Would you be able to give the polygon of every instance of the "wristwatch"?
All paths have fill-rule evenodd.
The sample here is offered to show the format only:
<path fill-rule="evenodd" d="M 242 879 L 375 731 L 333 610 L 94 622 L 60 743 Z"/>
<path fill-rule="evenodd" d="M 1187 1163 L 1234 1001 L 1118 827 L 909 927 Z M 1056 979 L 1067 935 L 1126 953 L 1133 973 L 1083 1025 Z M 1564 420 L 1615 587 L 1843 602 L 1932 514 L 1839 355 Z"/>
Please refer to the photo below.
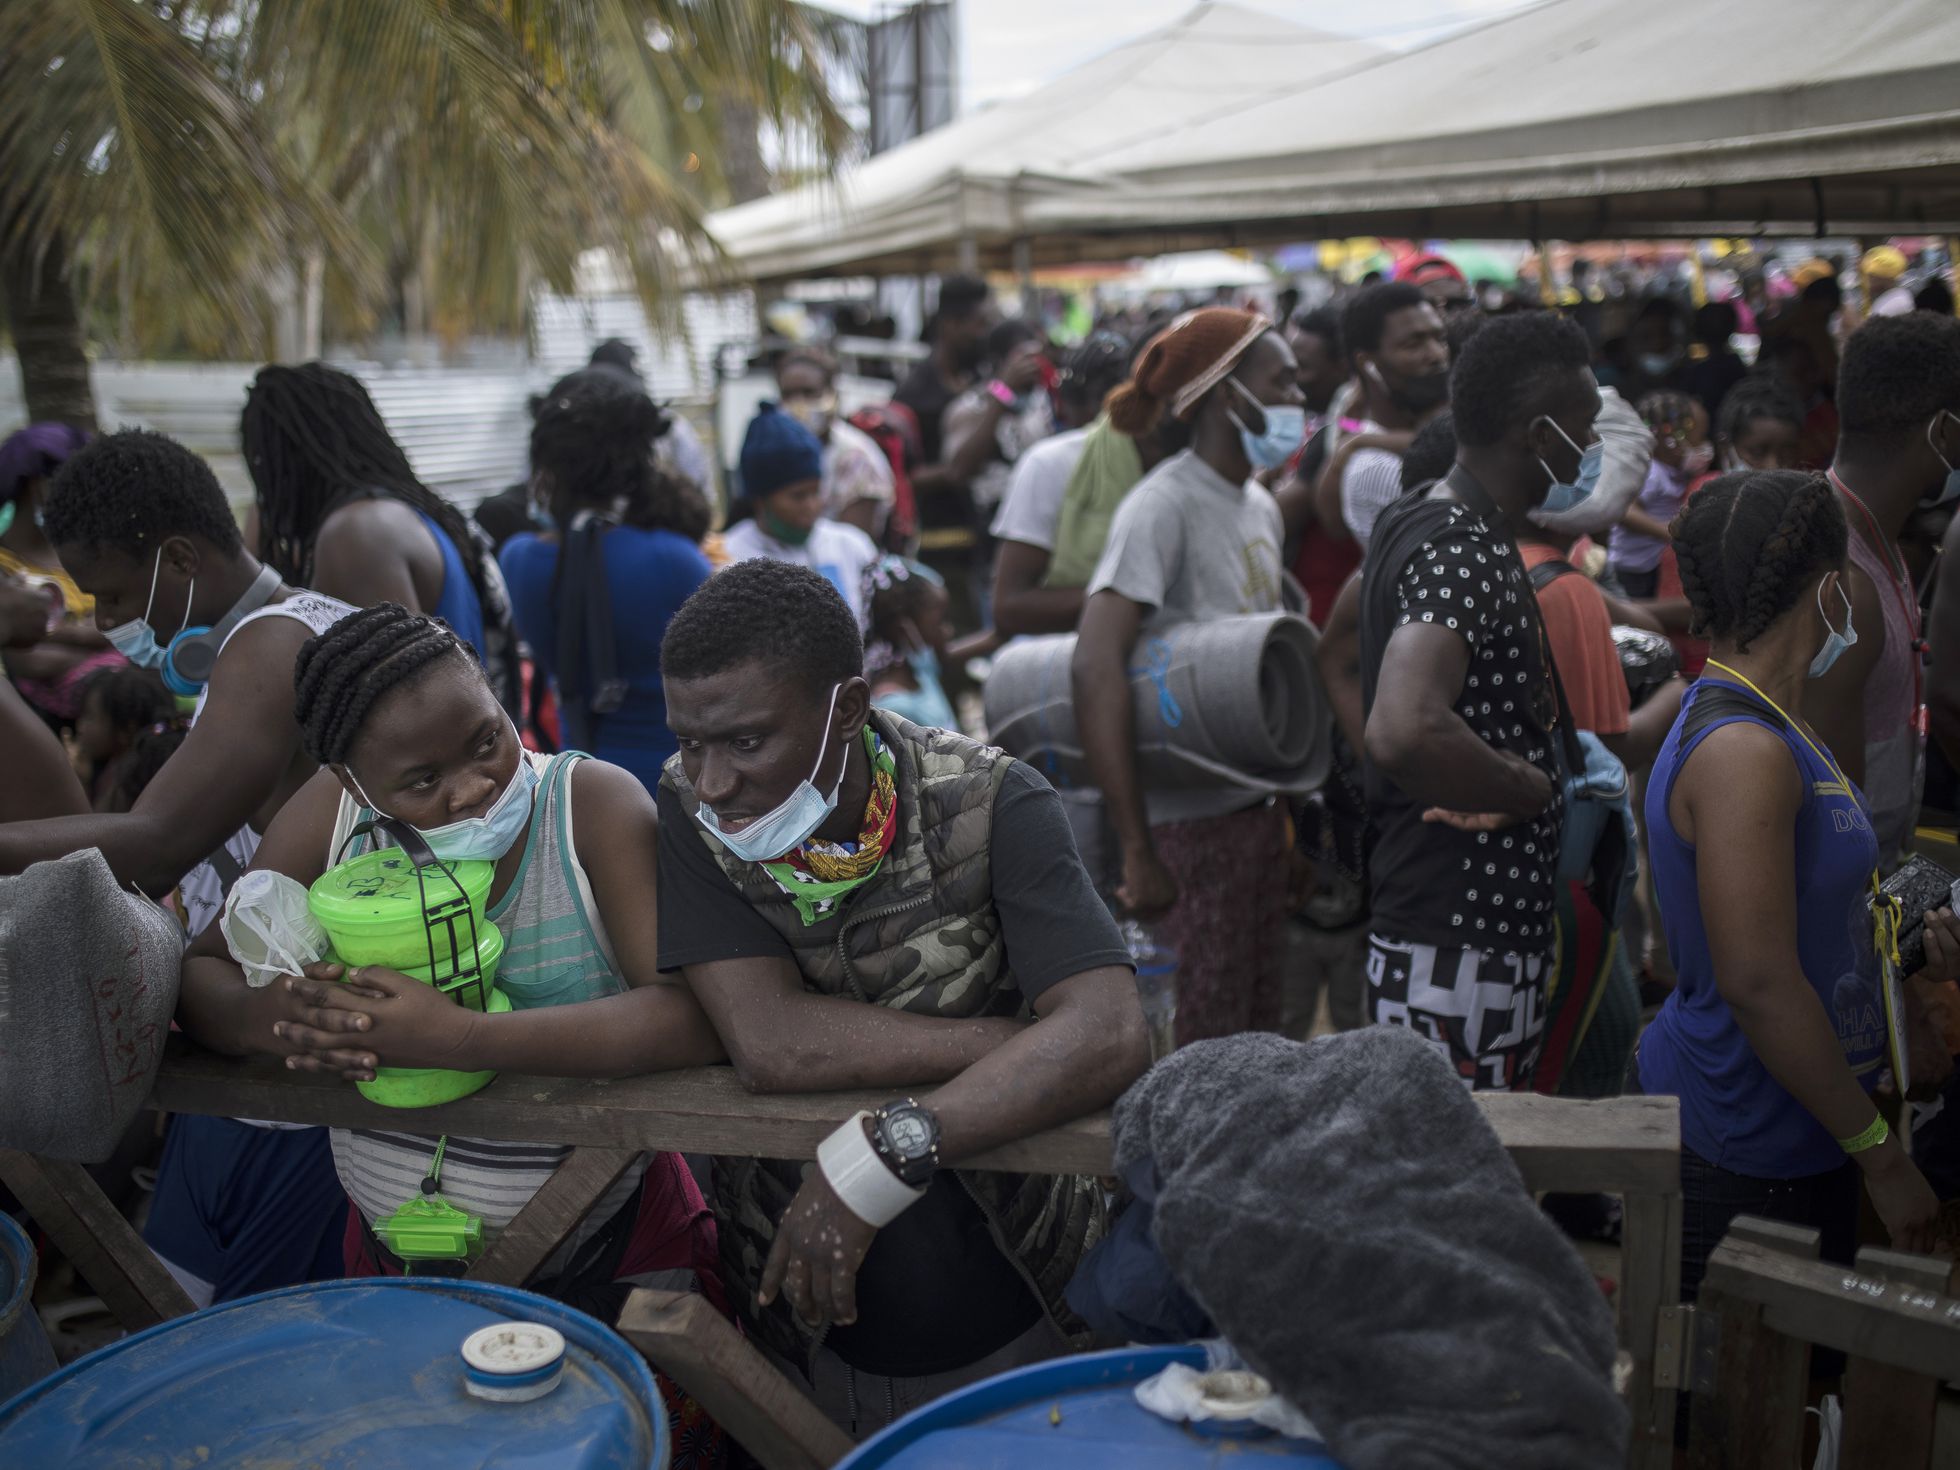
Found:
<path fill-rule="evenodd" d="M 877 1155 L 905 1185 L 922 1189 L 931 1179 L 939 1164 L 940 1127 L 933 1113 L 909 1097 L 883 1106 L 870 1116 L 870 1137 Z"/>

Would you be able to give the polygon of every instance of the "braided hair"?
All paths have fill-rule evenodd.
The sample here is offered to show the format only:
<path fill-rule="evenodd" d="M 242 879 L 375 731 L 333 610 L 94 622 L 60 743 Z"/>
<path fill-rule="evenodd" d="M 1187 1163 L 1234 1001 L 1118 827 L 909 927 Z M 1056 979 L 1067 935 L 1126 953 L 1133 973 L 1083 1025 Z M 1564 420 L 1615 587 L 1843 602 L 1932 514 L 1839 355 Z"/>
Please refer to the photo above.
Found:
<path fill-rule="evenodd" d="M 667 529 L 700 543 L 712 526 L 712 510 L 705 496 L 691 485 L 659 469 L 654 457 L 654 442 L 668 431 L 670 419 L 636 380 L 614 369 L 589 367 L 569 373 L 534 401 L 530 449 L 532 471 L 550 476 L 551 510 L 561 527 L 568 527 L 579 509 L 616 512 L 625 524 L 648 530 Z"/>
<path fill-rule="evenodd" d="M 399 604 L 381 603 L 350 615 L 302 645 L 294 668 L 295 716 L 307 756 L 322 764 L 343 764 L 377 698 L 413 679 L 446 656 L 459 656 L 471 669 L 478 668 L 473 654 L 442 620 L 410 612 Z"/>
<path fill-rule="evenodd" d="M 363 385 L 352 376 L 317 361 L 296 366 L 263 366 L 249 389 L 241 420 L 242 448 L 255 488 L 265 558 L 292 585 L 311 586 L 316 539 L 328 516 L 351 498 L 378 493 L 426 514 L 440 526 L 461 556 L 480 605 L 487 599 L 482 559 L 461 511 L 421 483 Z"/>
<path fill-rule="evenodd" d="M 1732 641 L 1741 651 L 1807 595 L 1810 588 L 1823 574 L 1843 567 L 1847 550 L 1847 525 L 1840 502 L 1825 474 L 1788 471 L 1745 471 L 1716 477 L 1693 496 L 1672 524 L 1671 533 L 1683 587 L 1692 609 L 1692 631 L 1698 636 Z"/>

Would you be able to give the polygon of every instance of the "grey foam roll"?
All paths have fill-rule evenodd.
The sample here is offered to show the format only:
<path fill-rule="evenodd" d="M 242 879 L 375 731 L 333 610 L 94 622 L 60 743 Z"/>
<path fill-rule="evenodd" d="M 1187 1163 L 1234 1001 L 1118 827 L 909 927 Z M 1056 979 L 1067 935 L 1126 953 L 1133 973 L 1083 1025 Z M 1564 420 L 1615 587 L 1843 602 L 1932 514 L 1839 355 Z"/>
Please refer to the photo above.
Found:
<path fill-rule="evenodd" d="M 1270 794 L 1303 795 L 1323 783 L 1331 762 L 1331 714 L 1315 663 L 1317 634 L 1309 622 L 1291 613 L 1271 613 L 1182 625 L 1140 638 L 1129 664 L 1139 773 L 1153 789 L 1240 789 Z M 982 696 L 990 740 L 1036 767 L 1060 788 L 1093 785 L 1078 733 L 1071 683 L 1075 634 L 1019 639 L 997 655 Z"/>

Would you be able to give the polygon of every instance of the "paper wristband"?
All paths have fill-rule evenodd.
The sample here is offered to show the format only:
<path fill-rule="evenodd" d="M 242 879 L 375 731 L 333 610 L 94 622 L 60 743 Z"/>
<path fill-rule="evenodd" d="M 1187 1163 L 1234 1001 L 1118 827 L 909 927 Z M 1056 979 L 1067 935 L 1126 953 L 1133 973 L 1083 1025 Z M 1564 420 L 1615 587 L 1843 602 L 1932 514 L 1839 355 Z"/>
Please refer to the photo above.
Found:
<path fill-rule="evenodd" d="M 884 1227 L 924 1196 L 926 1190 L 911 1187 L 898 1178 L 877 1153 L 863 1126 L 870 1113 L 860 1110 L 818 1145 L 817 1166 L 843 1204 L 865 1223 L 877 1228 Z"/>

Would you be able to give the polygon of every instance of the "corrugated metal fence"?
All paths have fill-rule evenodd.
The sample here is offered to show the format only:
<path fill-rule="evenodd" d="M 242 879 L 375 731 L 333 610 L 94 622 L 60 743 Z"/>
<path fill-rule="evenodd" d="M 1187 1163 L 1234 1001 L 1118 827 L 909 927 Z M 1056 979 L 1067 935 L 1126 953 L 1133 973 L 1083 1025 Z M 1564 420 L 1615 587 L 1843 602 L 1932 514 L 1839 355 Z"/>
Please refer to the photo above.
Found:
<path fill-rule="evenodd" d="M 423 481 L 466 509 L 527 474 L 528 398 L 564 372 L 585 362 L 597 341 L 616 336 L 632 341 L 639 351 L 639 365 L 656 398 L 677 400 L 706 437 L 713 435 L 709 410 L 715 387 L 713 356 L 723 341 L 752 338 L 756 321 L 748 296 L 690 297 L 686 307 L 684 340 L 656 338 L 636 298 L 621 295 L 571 299 L 540 296 L 536 304 L 532 363 L 507 369 L 383 368 L 369 363 L 336 361 L 363 381 Z M 246 389 L 258 365 L 97 361 L 92 374 L 100 422 L 107 428 L 141 426 L 170 434 L 208 459 L 235 504 L 251 500 L 251 483 L 240 454 L 238 426 Z M 0 374 L 0 432 L 9 432 L 24 419 L 17 365 L 9 353 Z"/>

